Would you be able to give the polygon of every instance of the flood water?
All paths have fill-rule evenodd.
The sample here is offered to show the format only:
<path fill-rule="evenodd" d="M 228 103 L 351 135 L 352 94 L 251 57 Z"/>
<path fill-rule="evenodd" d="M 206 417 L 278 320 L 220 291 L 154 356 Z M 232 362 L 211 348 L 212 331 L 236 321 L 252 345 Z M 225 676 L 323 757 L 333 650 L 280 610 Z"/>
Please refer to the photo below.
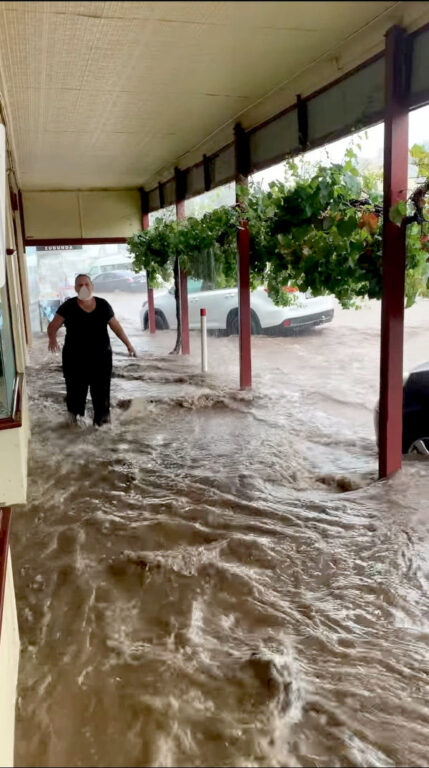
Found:
<path fill-rule="evenodd" d="M 301 336 L 281 339 L 254 338 L 254 391 L 238 393 L 237 338 L 209 338 L 209 375 L 203 379 L 198 368 L 199 334 L 192 334 L 192 359 L 169 356 L 175 336 L 166 331 L 151 338 L 139 330 L 137 297 L 111 296 L 110 300 L 141 356 L 131 361 L 115 339 L 112 425 L 99 429 L 66 425 L 60 358 L 48 355 L 46 338 L 35 339 L 28 376 L 32 427 L 28 503 L 13 512 L 12 548 L 19 623 L 22 644 L 16 731 L 16 765 L 24 766 L 426 766 L 429 756 L 429 463 L 407 460 L 402 472 L 387 482 L 376 483 L 377 463 L 372 410 L 378 395 L 379 307 L 337 313 L 333 324 Z M 429 360 L 429 301 L 407 310 L 406 366 Z"/>

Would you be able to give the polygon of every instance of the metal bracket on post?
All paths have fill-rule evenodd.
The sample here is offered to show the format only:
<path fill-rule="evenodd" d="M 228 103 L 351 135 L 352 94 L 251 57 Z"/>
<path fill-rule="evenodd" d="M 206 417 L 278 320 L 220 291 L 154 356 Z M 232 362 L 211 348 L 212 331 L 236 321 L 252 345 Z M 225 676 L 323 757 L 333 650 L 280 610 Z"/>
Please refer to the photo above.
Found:
<path fill-rule="evenodd" d="M 406 225 L 399 227 L 389 220 L 390 207 L 407 198 L 408 166 L 408 98 L 410 77 L 409 68 L 409 42 L 404 28 L 394 26 L 388 30 L 386 37 L 385 65 L 386 69 L 385 86 L 384 158 L 382 289 L 380 372 L 379 435 L 379 477 L 385 478 L 400 469 L 402 464 L 403 375 L 404 303 L 405 283 Z"/>
<path fill-rule="evenodd" d="M 149 196 L 147 191 L 142 187 L 139 188 L 139 189 L 141 205 L 142 221 L 145 216 L 148 216 L 149 212 Z M 148 228 L 143 226 L 143 230 L 144 229 Z"/>
<path fill-rule="evenodd" d="M 301 95 L 297 95 L 297 99 L 296 103 L 297 109 L 298 133 L 298 139 L 300 148 L 304 151 L 308 148 L 308 108 L 306 100 L 302 99 Z"/>
<path fill-rule="evenodd" d="M 176 201 L 184 201 L 186 197 L 187 191 L 187 174 L 186 170 L 182 170 L 177 167 L 175 169 L 175 177 L 176 197 Z"/>
<path fill-rule="evenodd" d="M 164 208 L 165 206 L 165 201 L 163 185 L 160 181 L 158 185 L 159 199 L 160 209 Z"/>
<path fill-rule="evenodd" d="M 211 172 L 210 161 L 207 155 L 203 153 L 203 160 L 204 182 L 204 188 L 207 193 L 211 188 Z"/>
<path fill-rule="evenodd" d="M 237 123 L 234 127 L 235 143 L 235 160 L 236 182 L 247 186 L 247 179 L 250 172 L 250 149 L 249 136 L 243 128 L 241 124 Z"/>

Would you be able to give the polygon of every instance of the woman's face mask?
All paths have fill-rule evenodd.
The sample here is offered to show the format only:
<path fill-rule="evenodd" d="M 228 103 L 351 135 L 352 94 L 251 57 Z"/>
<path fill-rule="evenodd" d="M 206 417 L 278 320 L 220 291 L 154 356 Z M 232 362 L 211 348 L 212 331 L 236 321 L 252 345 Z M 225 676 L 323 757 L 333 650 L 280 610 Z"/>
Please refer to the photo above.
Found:
<path fill-rule="evenodd" d="M 78 298 L 81 300 L 89 300 L 92 296 L 92 290 L 86 286 L 84 285 L 79 289 L 78 294 Z"/>

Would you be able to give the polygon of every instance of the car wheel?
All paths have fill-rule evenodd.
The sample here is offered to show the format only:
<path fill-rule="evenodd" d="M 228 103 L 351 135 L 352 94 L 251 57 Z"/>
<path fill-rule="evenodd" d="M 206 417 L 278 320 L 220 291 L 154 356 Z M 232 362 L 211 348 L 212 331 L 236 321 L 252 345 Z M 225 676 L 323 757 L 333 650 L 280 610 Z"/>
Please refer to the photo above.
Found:
<path fill-rule="evenodd" d="M 429 457 L 429 438 L 423 438 L 415 440 L 409 447 L 407 452 L 410 454 L 419 454 L 424 456 Z"/>
<path fill-rule="evenodd" d="M 230 311 L 227 317 L 226 326 L 226 331 L 227 335 L 238 335 L 239 331 L 239 318 L 238 309 Z"/>
<path fill-rule="evenodd" d="M 234 309 L 228 314 L 226 328 L 227 335 L 239 335 L 239 314 L 238 309 Z M 258 317 L 256 313 L 251 309 L 251 335 L 259 335 L 261 332 L 261 325 Z"/>
<path fill-rule="evenodd" d="M 261 325 L 258 317 L 256 313 L 252 310 L 251 311 L 251 334 L 253 335 L 257 335 L 261 334 Z"/>
<path fill-rule="evenodd" d="M 169 328 L 168 323 L 163 313 L 159 311 L 155 311 L 155 318 L 156 330 L 166 330 Z M 149 324 L 148 312 L 146 312 L 144 316 L 144 326 L 142 330 L 148 330 Z"/>

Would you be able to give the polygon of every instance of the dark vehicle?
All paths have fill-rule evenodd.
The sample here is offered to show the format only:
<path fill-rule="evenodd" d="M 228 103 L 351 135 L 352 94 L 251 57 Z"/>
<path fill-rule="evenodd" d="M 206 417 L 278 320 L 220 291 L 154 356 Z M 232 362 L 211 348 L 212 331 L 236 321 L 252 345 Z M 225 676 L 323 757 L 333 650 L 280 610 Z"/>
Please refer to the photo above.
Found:
<path fill-rule="evenodd" d="M 409 374 L 405 374 L 403 380 L 403 419 L 402 454 L 418 454 L 429 457 L 429 361 L 413 369 Z M 374 422 L 378 446 L 379 428 L 379 403 L 374 410 Z"/>
<path fill-rule="evenodd" d="M 95 292 L 106 293 L 116 291 L 145 292 L 147 288 L 146 274 L 137 274 L 130 270 L 116 270 L 103 272 L 92 278 Z"/>
<path fill-rule="evenodd" d="M 403 388 L 403 440 L 402 447 L 403 453 L 418 453 L 429 457 L 429 361 L 413 369 L 405 380 Z"/>

